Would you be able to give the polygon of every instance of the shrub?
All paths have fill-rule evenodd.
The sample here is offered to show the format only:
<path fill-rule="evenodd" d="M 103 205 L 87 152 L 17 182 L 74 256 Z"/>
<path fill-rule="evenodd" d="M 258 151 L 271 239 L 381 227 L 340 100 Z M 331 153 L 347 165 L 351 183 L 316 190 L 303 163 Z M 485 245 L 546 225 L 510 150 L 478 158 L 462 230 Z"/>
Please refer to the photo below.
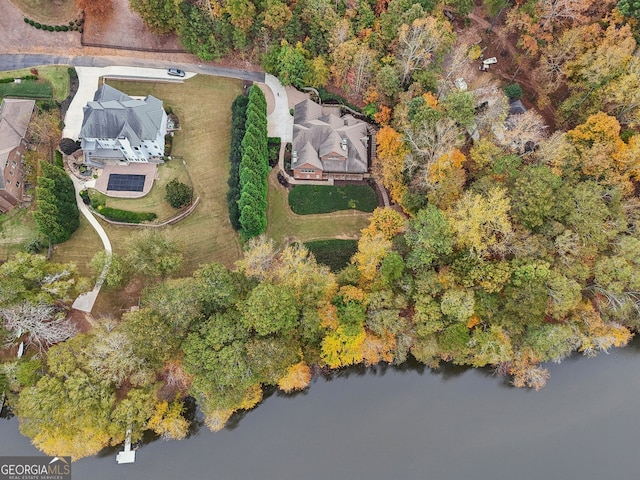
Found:
<path fill-rule="evenodd" d="M 190 203 L 191 202 L 193 190 L 187 185 L 174 178 L 166 185 L 166 195 L 165 197 L 168 203 L 174 208 L 180 208 Z"/>
<path fill-rule="evenodd" d="M 25 248 L 27 252 L 33 254 L 37 254 L 43 251 L 47 246 L 47 245 L 40 240 L 39 239 L 35 239 L 33 240 L 27 244 Z"/>
<path fill-rule="evenodd" d="M 482 52 L 482 49 L 479 44 L 475 44 L 470 47 L 470 48 L 467 53 L 467 56 L 469 60 L 474 61 L 479 59 Z"/>
<path fill-rule="evenodd" d="M 64 169 L 64 166 L 62 152 L 61 152 L 58 150 L 57 149 L 54 153 L 55 163 L 57 167 Z"/>
<path fill-rule="evenodd" d="M 66 155 L 71 155 L 81 147 L 78 142 L 72 139 L 68 138 L 62 138 L 58 145 L 59 149 Z"/>
<path fill-rule="evenodd" d="M 516 100 L 521 99 L 523 94 L 522 87 L 517 83 L 512 83 L 502 88 L 505 94 L 510 100 Z"/>
<path fill-rule="evenodd" d="M 30 20 L 26 17 L 23 18 L 25 19 L 23 19 L 25 23 L 29 23 Z"/>
<path fill-rule="evenodd" d="M 48 31 L 54 31 L 54 27 L 49 25 L 50 26 L 47 26 Z"/>
<path fill-rule="evenodd" d="M 146 221 L 151 221 L 157 218 L 156 213 L 150 212 L 133 212 L 99 205 L 97 209 L 100 214 L 109 219 L 127 223 L 133 223 L 137 224 Z"/>
<path fill-rule="evenodd" d="M 74 21 L 72 20 L 73 21 L 69 21 L 68 24 L 69 26 L 73 26 L 74 25 Z"/>
<path fill-rule="evenodd" d="M 36 25 L 35 24 L 35 21 L 31 20 L 29 20 L 28 23 L 32 26 Z"/>
<path fill-rule="evenodd" d="M 8 77 L 6 78 L 0 79 L 0 83 L 10 83 L 14 82 L 14 78 L 12 77 Z"/>
<path fill-rule="evenodd" d="M 61 27 L 57 25 L 54 27 L 55 32 L 56 31 L 61 31 Z"/>
<path fill-rule="evenodd" d="M 40 23 L 35 23 L 34 25 L 36 29 L 41 29 L 41 27 L 42 27 Z"/>

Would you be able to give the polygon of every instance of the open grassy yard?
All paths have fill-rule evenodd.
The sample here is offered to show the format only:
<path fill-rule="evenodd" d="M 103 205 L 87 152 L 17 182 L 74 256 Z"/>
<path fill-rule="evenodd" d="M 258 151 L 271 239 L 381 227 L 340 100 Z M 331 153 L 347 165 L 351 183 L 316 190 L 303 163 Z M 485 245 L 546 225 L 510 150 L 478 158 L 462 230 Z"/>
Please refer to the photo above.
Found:
<path fill-rule="evenodd" d="M 42 66 L 37 68 L 40 81 L 39 85 L 47 85 L 47 87 L 37 87 L 43 90 L 47 88 L 49 98 L 51 95 L 51 90 L 53 90 L 53 98 L 57 101 L 63 101 L 69 94 L 70 83 L 68 71 L 69 67 L 63 66 Z M 10 77 L 17 78 L 32 74 L 30 68 L 17 70 L 0 72 L 0 78 L 6 78 Z M 0 84 L 1 87 L 6 84 Z"/>
<path fill-rule="evenodd" d="M 97 251 L 103 250 L 103 245 L 98 235 L 81 213 L 80 218 L 80 226 L 68 241 L 54 246 L 52 261 L 60 263 L 74 263 L 82 275 L 90 277 L 93 273 L 89 267 L 89 263 Z"/>
<path fill-rule="evenodd" d="M 38 238 L 38 233 L 31 212 L 28 208 L 16 208 L 7 213 L 0 215 L 0 260 L 4 260 L 16 253 L 25 250 L 26 245 Z"/>
<path fill-rule="evenodd" d="M 378 200 L 376 192 L 368 185 L 346 185 L 342 186 L 302 185 L 295 185 L 289 193 L 289 204 L 293 212 L 302 215 L 336 212 L 337 211 L 353 209 L 365 212 L 372 212 L 378 205 Z"/>
<path fill-rule="evenodd" d="M 268 208 L 267 215 L 268 224 L 266 234 L 278 244 L 287 243 L 294 241 L 304 242 L 314 240 L 337 238 L 342 239 L 356 239 L 360 237 L 360 231 L 368 225 L 369 213 L 352 210 L 342 211 L 329 214 L 303 215 L 297 215 L 291 211 L 288 201 L 288 191 L 278 183 L 275 169 L 269 176 Z"/>
<path fill-rule="evenodd" d="M 230 132 L 230 104 L 242 92 L 242 84 L 239 80 L 217 77 L 197 76 L 182 83 L 157 83 L 108 80 L 110 85 L 130 95 L 154 95 L 170 107 L 180 120 L 181 129 L 174 137 L 172 153 L 177 159 L 170 161 L 169 166 L 184 159 L 194 186 L 194 196 L 201 196 L 200 204 L 190 216 L 173 226 L 164 228 L 169 236 L 183 242 L 185 254 L 182 274 L 188 275 L 200 265 L 212 261 L 217 261 L 230 266 L 240 257 L 242 249 L 237 235 L 233 230 L 229 222 L 226 202 Z M 132 228 L 108 226 L 107 232 L 117 252 L 123 240 L 133 232 Z M 164 187 L 158 189 L 157 195 L 164 201 Z M 167 181 L 174 177 L 167 175 Z M 149 201 L 144 198 L 138 202 Z M 125 208 L 122 204 L 116 208 Z"/>
<path fill-rule="evenodd" d="M 79 13 L 74 0 L 10 0 L 25 16 L 38 22 L 53 25 L 63 24 L 75 19 L 78 17 Z"/>

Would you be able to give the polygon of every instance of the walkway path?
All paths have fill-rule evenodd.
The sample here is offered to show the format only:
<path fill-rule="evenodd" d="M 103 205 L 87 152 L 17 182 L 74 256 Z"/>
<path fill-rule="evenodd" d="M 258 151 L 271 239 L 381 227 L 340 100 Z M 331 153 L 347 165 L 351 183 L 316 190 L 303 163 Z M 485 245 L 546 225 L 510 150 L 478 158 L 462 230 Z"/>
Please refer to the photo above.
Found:
<path fill-rule="evenodd" d="M 83 201 L 78 193 L 84 188 L 84 184 L 72 174 L 69 174 L 75 186 L 77 204 L 80 211 L 86 218 L 98 234 L 103 243 L 106 254 L 106 261 L 103 269 L 98 279 L 94 288 L 89 292 L 81 294 L 74 302 L 72 307 L 78 310 L 85 312 L 90 313 L 93 307 L 109 269 L 112 257 L 112 247 L 109 238 L 98 220 L 93 216 L 88 207 Z"/>

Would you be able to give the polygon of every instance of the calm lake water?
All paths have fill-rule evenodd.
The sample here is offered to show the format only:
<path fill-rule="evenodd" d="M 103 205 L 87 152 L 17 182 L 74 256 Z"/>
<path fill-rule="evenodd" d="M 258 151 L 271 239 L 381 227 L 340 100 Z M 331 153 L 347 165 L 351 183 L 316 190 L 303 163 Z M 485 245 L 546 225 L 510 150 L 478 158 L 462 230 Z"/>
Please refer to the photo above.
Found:
<path fill-rule="evenodd" d="M 188 440 L 167 442 L 156 440 L 139 448 L 135 465 L 116 465 L 114 450 L 73 464 L 73 480 L 149 479 L 294 480 L 399 480 L 410 479 L 461 480 L 508 480 L 635 479 L 640 477 L 638 460 L 640 444 L 640 340 L 630 346 L 593 359 L 576 356 L 550 368 L 552 375 L 546 387 L 538 392 L 511 388 L 500 379 L 482 371 L 447 368 L 435 374 L 414 366 L 403 370 L 388 368 L 354 370 L 330 380 L 318 378 L 306 393 L 287 398 L 273 393 L 256 409 L 239 418 L 232 427 L 215 434 L 203 427 Z M 20 436 L 16 419 L 0 420 L 0 455 L 37 455 L 27 438 Z"/>

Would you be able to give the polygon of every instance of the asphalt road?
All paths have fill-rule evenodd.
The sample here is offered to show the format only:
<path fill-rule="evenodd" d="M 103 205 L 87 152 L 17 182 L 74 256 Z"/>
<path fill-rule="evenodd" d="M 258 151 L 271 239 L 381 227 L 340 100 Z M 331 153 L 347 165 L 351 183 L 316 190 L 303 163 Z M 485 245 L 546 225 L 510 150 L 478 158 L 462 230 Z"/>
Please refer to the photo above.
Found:
<path fill-rule="evenodd" d="M 0 71 L 13 70 L 44 65 L 66 65 L 91 67 L 124 66 L 155 68 L 164 68 L 173 67 L 191 71 L 196 73 L 240 79 L 263 83 L 265 82 L 265 73 L 248 71 L 237 69 L 185 63 L 168 63 L 163 61 L 140 58 L 124 57 L 61 56 L 38 54 L 0 54 Z"/>

